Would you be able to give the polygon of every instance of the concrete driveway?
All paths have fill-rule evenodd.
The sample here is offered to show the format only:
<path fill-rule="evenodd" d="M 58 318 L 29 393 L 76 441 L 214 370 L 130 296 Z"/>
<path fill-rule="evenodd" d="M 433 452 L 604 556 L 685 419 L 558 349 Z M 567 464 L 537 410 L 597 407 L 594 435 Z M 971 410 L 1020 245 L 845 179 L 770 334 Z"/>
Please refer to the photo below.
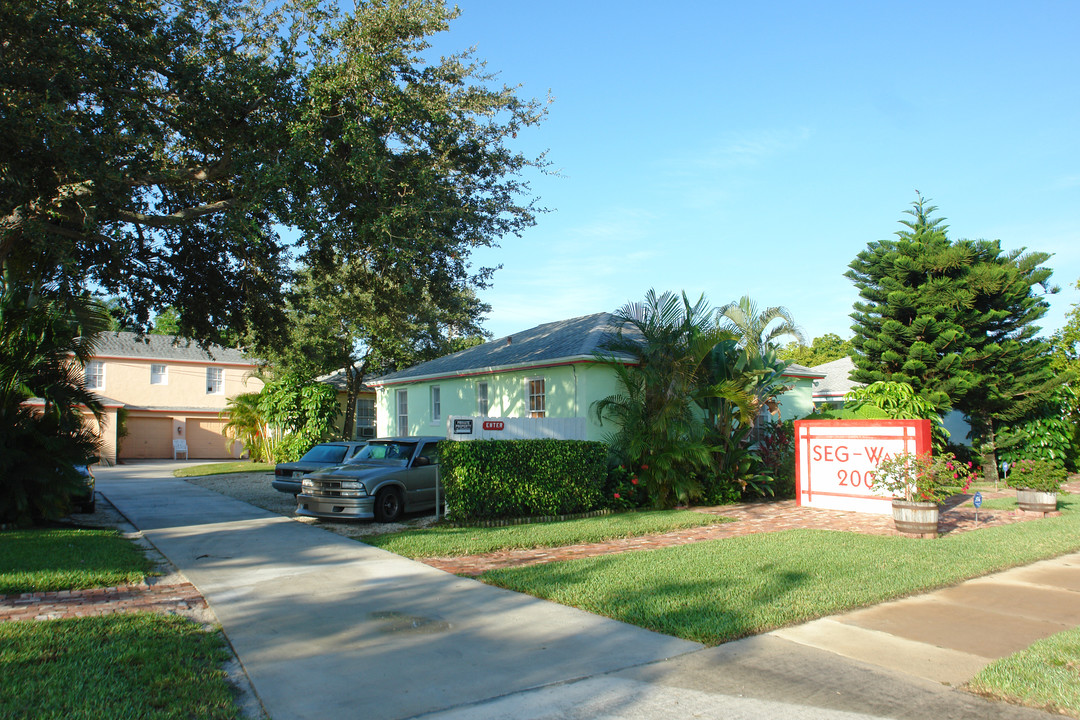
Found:
<path fill-rule="evenodd" d="M 1040 712 L 990 703 L 923 678 L 846 657 L 774 634 L 709 648 L 452 575 L 172 478 L 173 461 L 101 468 L 97 488 L 202 592 L 222 625 L 268 714 L 275 720 L 298 718 L 454 718 L 889 717 L 1012 718 L 1048 716 Z"/>

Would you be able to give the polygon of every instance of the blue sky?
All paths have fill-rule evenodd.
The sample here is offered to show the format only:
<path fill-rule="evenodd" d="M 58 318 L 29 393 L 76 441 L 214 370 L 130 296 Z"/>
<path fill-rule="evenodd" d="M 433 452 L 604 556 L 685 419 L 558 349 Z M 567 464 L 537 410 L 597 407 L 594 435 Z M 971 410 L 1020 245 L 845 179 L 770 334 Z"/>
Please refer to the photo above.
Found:
<path fill-rule="evenodd" d="M 499 249 L 476 254 L 478 264 L 503 266 L 482 298 L 493 306 L 486 327 L 498 337 L 545 322 L 606 310 L 640 299 L 649 287 L 706 295 L 716 306 L 749 294 L 762 305 L 787 305 L 810 339 L 830 331 L 850 337 L 848 314 L 858 294 L 842 273 L 869 241 L 891 237 L 918 190 L 940 208 L 954 238 L 1001 239 L 1004 247 L 1048 251 L 1061 292 L 1051 298 L 1044 331 L 1056 330 L 1080 295 L 1073 287 L 1080 275 L 1080 44 L 1080 2 L 755 3 L 457 0 L 463 15 L 434 40 L 438 53 L 470 47 L 508 84 L 523 83 L 523 95 L 553 98 L 547 122 L 518 138 L 527 153 L 546 149 L 559 177 L 533 176 L 533 189 L 551 211 L 520 238 L 506 237 Z"/>

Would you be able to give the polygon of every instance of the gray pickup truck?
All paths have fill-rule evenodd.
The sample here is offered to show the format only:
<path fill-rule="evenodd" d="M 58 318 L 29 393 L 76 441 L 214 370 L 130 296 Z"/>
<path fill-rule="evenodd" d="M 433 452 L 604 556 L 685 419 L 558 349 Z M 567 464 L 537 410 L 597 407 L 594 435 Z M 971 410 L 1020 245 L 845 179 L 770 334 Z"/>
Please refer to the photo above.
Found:
<path fill-rule="evenodd" d="M 296 514 L 307 517 L 373 519 L 379 522 L 391 522 L 399 519 L 404 512 L 412 512 L 435 508 L 436 502 L 436 482 L 439 462 L 438 445 L 444 438 L 436 436 L 375 439 L 342 465 L 306 474 L 302 479 Z"/>

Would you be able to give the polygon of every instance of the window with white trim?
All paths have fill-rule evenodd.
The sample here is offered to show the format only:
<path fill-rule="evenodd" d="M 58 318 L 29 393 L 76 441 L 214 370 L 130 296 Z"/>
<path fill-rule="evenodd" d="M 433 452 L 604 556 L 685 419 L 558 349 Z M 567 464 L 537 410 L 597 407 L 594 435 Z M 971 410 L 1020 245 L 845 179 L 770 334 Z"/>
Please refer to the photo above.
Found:
<path fill-rule="evenodd" d="M 206 373 L 206 378 L 207 394 L 223 394 L 223 368 L 207 368 Z"/>
<path fill-rule="evenodd" d="M 167 365 L 163 364 L 151 364 L 150 375 L 150 384 L 155 385 L 163 385 L 167 384 Z"/>
<path fill-rule="evenodd" d="M 86 364 L 84 368 L 85 388 L 89 390 L 103 390 L 105 386 L 105 372 L 104 363 L 100 361 L 91 361 Z"/>
<path fill-rule="evenodd" d="M 432 424 L 438 423 L 441 419 L 441 393 L 440 386 L 430 386 L 430 407 Z"/>
<path fill-rule="evenodd" d="M 357 398 L 356 403 L 355 412 L 354 437 L 372 438 L 375 437 L 376 417 L 375 404 L 375 400 L 371 398 Z"/>
<path fill-rule="evenodd" d="M 409 434 L 408 421 L 408 391 L 402 389 L 396 391 L 397 429 L 398 436 L 406 436 Z"/>
<path fill-rule="evenodd" d="M 489 417 L 489 386 L 487 382 L 478 382 L 476 387 L 477 389 L 477 414 L 482 417 Z"/>
<path fill-rule="evenodd" d="M 545 383 L 544 378 L 531 378 L 526 380 L 528 406 L 529 418 L 544 418 L 546 405 L 545 388 Z"/>

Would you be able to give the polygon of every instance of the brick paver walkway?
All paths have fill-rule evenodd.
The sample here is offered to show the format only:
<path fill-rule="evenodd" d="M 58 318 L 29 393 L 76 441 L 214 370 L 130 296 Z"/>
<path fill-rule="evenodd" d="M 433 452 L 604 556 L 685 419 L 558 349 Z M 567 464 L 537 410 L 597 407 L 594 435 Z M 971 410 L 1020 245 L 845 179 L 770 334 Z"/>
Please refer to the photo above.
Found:
<path fill-rule="evenodd" d="M 710 540 L 800 528 L 831 530 L 882 535 L 898 535 L 891 516 L 798 507 L 793 499 L 781 501 L 700 508 L 695 510 L 733 518 L 734 522 L 653 535 L 553 548 L 540 548 L 502 551 L 463 557 L 423 558 L 422 562 L 454 574 L 474 576 L 493 569 L 565 560 L 638 550 L 646 550 Z M 949 534 L 1043 518 L 1043 513 L 979 510 L 977 526 L 974 506 L 952 507 L 942 512 L 939 521 L 939 533 Z M 984 498 L 1016 496 L 1014 490 L 983 492 Z M 1072 493 L 1080 493 L 1080 479 L 1063 486 Z M 966 496 L 960 502 L 965 503 L 971 498 Z"/>
<path fill-rule="evenodd" d="M 82 590 L 33 593 L 0 596 L 0 622 L 23 620 L 43 620 L 136 612 L 143 611 L 186 615 L 196 610 L 206 609 L 206 602 L 196 588 L 188 581 L 169 584 L 143 584 Z"/>

